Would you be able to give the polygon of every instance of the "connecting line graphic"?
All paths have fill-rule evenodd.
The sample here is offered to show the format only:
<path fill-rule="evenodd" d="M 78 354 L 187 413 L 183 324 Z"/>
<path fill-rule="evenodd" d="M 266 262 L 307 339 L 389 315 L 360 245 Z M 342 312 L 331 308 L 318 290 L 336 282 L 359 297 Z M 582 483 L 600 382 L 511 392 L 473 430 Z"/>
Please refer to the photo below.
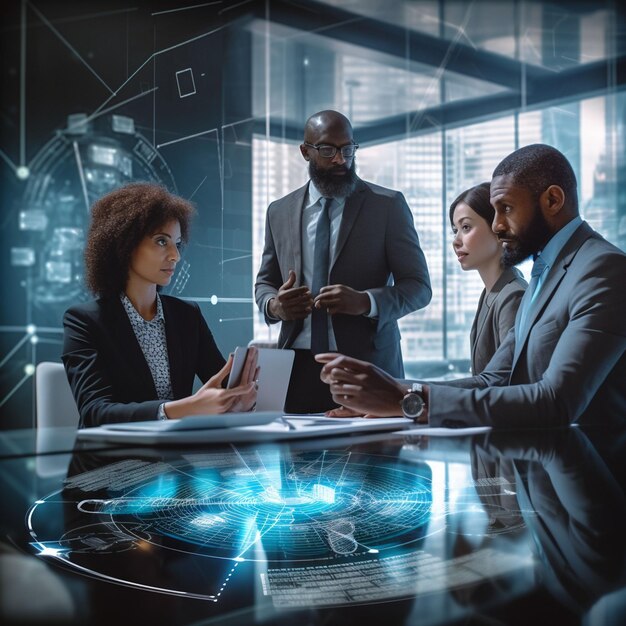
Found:
<path fill-rule="evenodd" d="M 263 537 L 273 529 L 279 522 L 286 507 L 284 505 L 274 518 L 272 523 L 265 528 L 257 529 L 255 533 L 254 540 L 250 539 L 247 546 L 244 539 L 244 547 L 235 559 L 237 561 L 241 561 L 246 560 L 244 556 L 250 548 L 261 541 Z M 252 531 L 255 526 L 258 515 L 251 520 L 248 536 L 252 533 Z M 264 522 L 267 523 L 267 516 Z"/>
<path fill-rule="evenodd" d="M 25 343 L 31 339 L 35 334 L 27 332 L 27 334 L 18 341 L 18 342 L 7 354 L 0 362 L 0 368 L 4 366 L 11 358 Z"/>
<path fill-rule="evenodd" d="M 200 183 L 195 189 L 189 197 L 189 200 L 192 200 L 196 193 L 204 183 L 208 177 L 208 175 L 206 175 Z"/>
<path fill-rule="evenodd" d="M 349 452 L 345 457 L 345 461 L 339 478 L 336 482 L 336 486 L 341 490 L 342 486 L 342 480 L 347 466 L 350 460 L 351 454 L 353 453 Z"/>
<path fill-rule="evenodd" d="M 2 368 L 21 347 L 29 341 L 35 345 L 37 338 L 34 327 L 31 326 L 24 328 L 19 329 L 27 332 L 5 356 L 0 363 L 0 368 Z M 24 369 L 24 375 L 4 397 L 0 401 L 0 408 L 16 393 L 27 380 L 31 378 L 34 371 L 34 366 L 28 363 Z"/>
<path fill-rule="evenodd" d="M 339 531 L 332 527 L 333 523 L 337 524 L 337 520 L 334 520 L 328 524 L 322 524 L 309 514 L 305 512 L 302 516 L 309 520 L 312 528 L 320 540 L 326 543 L 332 543 L 329 537 L 333 536 L 351 541 L 357 546 L 359 546 L 373 554 L 379 553 L 379 550 L 371 547 L 357 540 L 354 535 L 356 529 L 351 521 L 347 519 L 352 527 L 352 531 L 345 533 Z M 327 537 L 324 537 L 322 533 L 326 533 Z"/>
<path fill-rule="evenodd" d="M 219 137 L 218 133 L 217 128 L 213 128 L 208 130 L 202 131 L 183 137 L 179 138 L 166 142 L 158 144 L 155 147 L 158 149 L 190 139 L 205 135 L 214 132 L 216 133 L 218 145 L 218 151 L 219 153 Z M 218 164 L 218 169 L 221 169 L 219 163 Z M 218 158 L 221 156 L 218 153 Z"/>
<path fill-rule="evenodd" d="M 95 574 L 106 581 L 129 587 L 135 587 L 143 590 L 173 595 L 177 595 L 207 601 L 217 602 L 234 573 L 241 560 L 235 561 L 216 593 L 202 594 L 157 587 L 123 579 L 100 572 L 95 572 L 74 561 L 71 557 L 72 548 L 64 545 L 59 541 L 46 541 L 39 538 L 33 523 L 33 516 L 37 507 L 48 503 L 59 502 L 68 502 L 64 500 L 37 500 L 30 509 L 27 515 L 27 527 L 33 540 L 30 545 L 36 550 L 39 557 L 53 559 L 70 566 L 90 577 Z M 104 511 L 90 510 L 85 512 L 100 513 Z M 133 535 L 128 536 L 132 541 L 136 539 Z M 122 534 L 126 535 L 122 530 Z"/>
<path fill-rule="evenodd" d="M 255 473 L 248 464 L 235 446 L 231 443 L 231 447 L 241 462 L 250 473 L 256 482 L 260 485 L 263 490 L 267 490 L 267 486 L 260 481 L 256 472 Z M 269 484 L 275 488 L 277 486 Z M 265 475 L 269 477 L 269 476 L 266 472 Z"/>
<path fill-rule="evenodd" d="M 324 450 L 322 454 L 321 464 L 320 469 L 318 475 L 318 479 L 317 484 L 320 485 L 322 474 L 324 464 L 324 460 L 326 455 L 326 450 Z M 324 210 L 328 211 L 328 208 Z"/>
<path fill-rule="evenodd" d="M 144 91 L 138 94 L 100 111 L 96 113 L 91 114 L 90 116 L 86 117 L 83 123 L 87 123 L 118 108 L 122 106 L 159 90 L 156 86 L 148 90 Z"/>
<path fill-rule="evenodd" d="M 41 20 L 81 62 L 114 97 L 116 94 L 102 78 L 87 62 L 78 52 L 63 36 L 41 12 L 31 3 L 26 0 L 28 5 Z"/>
<path fill-rule="evenodd" d="M 435 72 L 429 84 L 425 90 L 421 102 L 417 105 L 417 110 L 409 126 L 409 130 L 412 131 L 418 128 L 418 126 L 424 115 L 422 111 L 427 101 L 434 89 L 438 88 L 440 84 L 447 65 L 457 45 L 464 34 L 471 15 L 471 10 L 475 2 L 471 2 L 466 10 L 462 24 L 458 28 L 457 32 L 450 42 L 443 59 L 440 65 Z"/>
<path fill-rule="evenodd" d="M 245 0 L 241 2 L 240 3 L 229 6 L 222 9 L 217 13 L 220 15 L 225 13 L 228 11 L 238 7 L 249 3 L 253 1 L 254 0 Z"/>
<path fill-rule="evenodd" d="M 13 171 L 17 174 L 18 168 L 18 166 L 7 156 L 5 152 L 0 149 L 0 158 L 2 158 Z"/>
<path fill-rule="evenodd" d="M 26 23 L 27 19 L 26 14 L 26 1 L 22 0 L 21 13 L 21 31 L 20 54 L 20 166 L 24 167 L 26 159 L 25 141 L 26 133 L 26 50 L 27 32 Z"/>
<path fill-rule="evenodd" d="M 216 33 L 228 27 L 228 23 L 217 28 L 164 49 L 154 52 L 111 94 L 93 113 L 97 113 L 109 103 L 111 99 L 117 96 L 118 94 L 151 60 L 160 55 L 180 47 Z"/>
<path fill-rule="evenodd" d="M 193 5 L 189 5 L 189 6 L 172 9 L 154 12 L 151 13 L 151 16 L 154 16 L 166 14 L 193 9 L 214 5 L 219 4 L 223 4 L 223 0 L 215 0 L 217 1 L 208 2 L 201 4 Z"/>
<path fill-rule="evenodd" d="M 84 172 L 84 170 L 81 158 L 77 141 L 73 141 L 73 147 L 80 179 L 87 212 L 88 215 L 90 211 L 90 206 Z"/>
<path fill-rule="evenodd" d="M 32 377 L 35 372 L 35 348 L 37 344 L 41 340 L 38 333 L 51 333 L 58 334 L 63 332 L 62 328 L 40 327 L 30 324 L 26 326 L 0 326 L 0 332 L 5 332 L 9 333 L 14 332 L 21 333 L 25 333 L 3 358 L 0 362 L 0 369 L 5 366 L 16 353 L 26 344 L 30 342 L 32 349 L 30 357 L 31 361 L 24 366 L 24 375 L 4 397 L 0 401 L 0 408 L 19 390 L 24 383 Z M 43 340 L 47 342 L 52 340 Z"/>

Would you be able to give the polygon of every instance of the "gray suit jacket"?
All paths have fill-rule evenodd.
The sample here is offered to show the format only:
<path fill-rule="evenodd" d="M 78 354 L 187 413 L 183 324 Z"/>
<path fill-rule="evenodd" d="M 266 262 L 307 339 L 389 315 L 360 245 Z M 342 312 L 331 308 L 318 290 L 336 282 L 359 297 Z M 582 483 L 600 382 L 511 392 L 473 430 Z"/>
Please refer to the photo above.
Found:
<path fill-rule="evenodd" d="M 360 291 L 370 290 L 377 303 L 378 319 L 338 314 L 331 317 L 339 352 L 374 363 L 395 376 L 403 376 L 403 368 L 397 319 L 427 305 L 432 297 L 426 261 L 420 246 L 410 210 L 402 193 L 359 180 L 355 192 L 346 200 L 334 256 L 331 262 L 329 284 L 343 284 Z M 289 270 L 293 269 L 297 276 L 296 286 L 302 283 L 302 215 L 308 184 L 269 205 L 267 213 L 264 250 L 255 285 L 255 298 L 260 310 L 265 314 L 267 301 L 276 295 L 279 288 L 287 279 Z M 288 349 L 302 329 L 302 321 L 283 321 L 277 345 Z M 276 321 L 266 317 L 267 324 Z"/>
<path fill-rule="evenodd" d="M 487 425 L 507 427 L 561 426 L 576 421 L 585 422 L 596 421 L 625 423 L 626 410 L 626 255 L 584 223 L 573 234 L 550 269 L 542 289 L 529 312 L 527 328 L 517 345 L 513 328 L 481 375 L 444 384 L 431 384 L 429 405 L 430 424 L 434 426 L 460 426 Z"/>
<path fill-rule="evenodd" d="M 527 285 L 521 273 L 515 268 L 507 268 L 502 273 L 488 294 L 483 290 L 479 302 L 475 318 L 470 333 L 472 374 L 478 374 L 482 372 L 514 324 L 519 305 Z M 481 320 L 481 309 L 485 310 Z"/>

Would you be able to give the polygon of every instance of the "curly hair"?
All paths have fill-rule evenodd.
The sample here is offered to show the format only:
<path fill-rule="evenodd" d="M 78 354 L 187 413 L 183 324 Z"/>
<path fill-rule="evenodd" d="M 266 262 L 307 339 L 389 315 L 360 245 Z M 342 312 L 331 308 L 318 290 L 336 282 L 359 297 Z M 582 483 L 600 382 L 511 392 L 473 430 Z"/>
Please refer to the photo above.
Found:
<path fill-rule="evenodd" d="M 88 231 L 84 254 L 87 287 L 96 295 L 106 297 L 115 296 L 124 291 L 128 279 L 131 256 L 143 238 L 155 232 L 162 226 L 171 221 L 178 221 L 180 225 L 182 242 L 187 243 L 191 218 L 195 211 L 193 205 L 184 199 L 170 193 L 163 186 L 153 183 L 131 183 L 106 194 L 94 203 L 91 210 L 91 223 Z"/>

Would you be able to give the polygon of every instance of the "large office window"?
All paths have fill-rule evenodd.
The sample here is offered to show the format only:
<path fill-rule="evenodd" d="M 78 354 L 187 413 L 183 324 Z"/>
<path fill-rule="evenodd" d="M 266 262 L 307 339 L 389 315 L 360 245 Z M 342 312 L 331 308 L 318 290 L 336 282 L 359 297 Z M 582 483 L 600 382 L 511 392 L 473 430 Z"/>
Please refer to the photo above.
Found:
<path fill-rule="evenodd" d="M 452 250 L 448 208 L 452 200 L 464 189 L 489 179 L 496 164 L 517 147 L 538 142 L 553 144 L 568 157 L 578 176 L 581 213 L 590 224 L 618 246 L 624 247 L 626 236 L 625 200 L 618 191 L 624 175 L 624 115 L 626 101 L 614 76 L 618 42 L 611 5 L 569 7 L 523 2 L 391 2 L 383 8 L 376 2 L 348 3 L 326 0 L 334 18 L 309 29 L 276 14 L 281 27 L 258 28 L 253 32 L 254 76 L 253 111 L 267 120 L 265 130 L 253 138 L 253 273 L 258 269 L 262 249 L 265 213 L 268 203 L 307 181 L 306 165 L 298 151 L 303 122 L 312 112 L 325 108 L 339 109 L 351 118 L 361 148 L 357 154 L 357 171 L 362 178 L 403 192 L 412 211 L 431 275 L 433 294 L 431 305 L 400 320 L 405 365 L 409 374 L 434 376 L 466 373 L 469 366 L 469 333 L 483 284 L 476 272 L 462 272 Z M 261 340 L 276 339 L 278 326 L 269 328 L 255 310 L 254 337 Z M 610 76 L 600 93 L 594 90 L 595 72 L 577 71 L 607 61 L 596 69 Z M 370 41 L 358 30 L 362 27 L 372 33 Z M 530 261 L 520 266 L 528 278 Z"/>
<path fill-rule="evenodd" d="M 400 320 L 403 353 L 408 373 L 437 376 L 467 372 L 469 364 L 469 333 L 482 287 L 478 273 L 461 271 L 452 249 L 448 210 L 449 205 L 459 192 L 474 184 L 490 179 L 492 170 L 501 158 L 519 146 L 537 142 L 551 142 L 568 156 L 577 170 L 581 211 L 592 226 L 617 245 L 624 246 L 624 227 L 618 218 L 615 180 L 616 176 L 613 134 L 605 129 L 611 126 L 610 113 L 623 107 L 623 96 L 614 95 L 582 101 L 568 108 L 556 107 L 516 116 L 509 116 L 447 131 L 440 131 L 363 148 L 357 154 L 358 172 L 362 178 L 403 192 L 413 212 L 416 228 L 427 259 L 433 287 L 433 298 L 429 306 Z M 265 214 L 267 203 L 306 183 L 306 165 L 300 155 L 297 141 L 269 140 L 257 135 L 253 142 L 253 270 L 258 269 L 263 245 Z M 268 327 L 255 309 L 254 336 L 260 340 L 275 340 L 279 326 Z M 562 116 L 573 118 L 575 127 L 569 129 L 560 146 Z M 578 146 L 583 135 L 585 139 L 585 150 L 568 154 L 568 145 Z M 530 262 L 520 266 L 528 278 Z"/>
<path fill-rule="evenodd" d="M 308 171 L 298 151 L 304 120 L 317 110 L 336 108 L 351 117 L 360 146 L 356 167 L 363 178 L 402 191 L 412 210 L 434 285 L 431 305 L 400 320 L 407 372 L 420 377 L 466 373 L 469 361 L 469 330 L 482 286 L 477 273 L 462 273 L 452 252 L 447 206 L 460 191 L 489 177 L 498 160 L 516 147 L 539 141 L 554 145 L 566 154 L 578 174 L 581 211 L 590 224 L 617 245 L 626 248 L 626 129 L 625 12 L 617 1 L 543 2 L 532 0 L 285 0 L 203 2 L 156 12 L 147 0 L 120 12 L 105 0 L 97 19 L 78 2 L 34 3 L 8 0 L 2 41 L 6 88 L 0 94 L 4 114 L 0 126 L 0 189 L 6 272 L 0 322 L 0 428 L 30 423 L 34 364 L 60 358 L 63 310 L 84 298 L 82 252 L 91 202 L 111 188 L 132 180 L 156 180 L 193 201 L 199 208 L 183 263 L 169 293 L 198 301 L 223 353 L 252 339 L 275 340 L 279 326 L 266 327 L 252 300 L 251 286 L 259 267 L 267 204 L 305 183 Z"/>

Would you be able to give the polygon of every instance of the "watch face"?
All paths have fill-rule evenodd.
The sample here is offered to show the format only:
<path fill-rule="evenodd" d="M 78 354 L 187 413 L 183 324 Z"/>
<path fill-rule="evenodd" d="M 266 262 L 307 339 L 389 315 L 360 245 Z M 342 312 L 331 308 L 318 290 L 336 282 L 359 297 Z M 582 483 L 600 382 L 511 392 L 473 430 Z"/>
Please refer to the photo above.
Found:
<path fill-rule="evenodd" d="M 421 396 L 415 393 L 408 393 L 403 399 L 402 404 L 402 408 L 403 412 L 406 417 L 413 418 L 418 417 L 422 413 L 424 406 L 424 401 Z"/>

